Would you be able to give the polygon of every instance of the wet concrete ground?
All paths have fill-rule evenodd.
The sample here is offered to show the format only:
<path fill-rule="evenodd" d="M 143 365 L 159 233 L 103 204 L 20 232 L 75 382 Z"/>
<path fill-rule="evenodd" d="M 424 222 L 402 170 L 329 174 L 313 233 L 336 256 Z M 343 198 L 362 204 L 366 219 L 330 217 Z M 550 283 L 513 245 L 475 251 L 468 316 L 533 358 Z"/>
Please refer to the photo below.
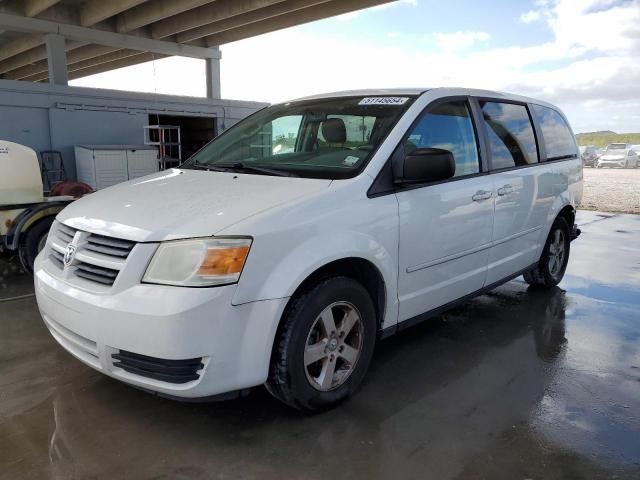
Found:
<path fill-rule="evenodd" d="M 351 401 L 330 412 L 308 417 L 282 406 L 262 389 L 257 389 L 246 399 L 214 404 L 185 404 L 154 397 L 96 373 L 64 352 L 49 335 L 39 317 L 33 296 L 0 303 L 0 479 L 81 478 L 104 479 L 324 479 L 328 478 L 407 479 L 640 479 L 640 216 L 581 212 L 579 218 L 584 234 L 573 244 L 568 272 L 560 287 L 550 292 L 530 291 L 520 278 L 457 309 L 379 344 L 365 385 Z M 0 266 L 0 298 L 30 293 L 28 281 Z"/>

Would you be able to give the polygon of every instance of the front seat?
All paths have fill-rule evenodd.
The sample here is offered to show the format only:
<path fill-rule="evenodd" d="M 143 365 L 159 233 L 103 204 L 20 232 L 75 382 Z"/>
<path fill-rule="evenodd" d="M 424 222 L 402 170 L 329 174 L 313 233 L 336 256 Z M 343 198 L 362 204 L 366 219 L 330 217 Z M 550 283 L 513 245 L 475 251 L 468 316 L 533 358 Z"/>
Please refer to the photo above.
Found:
<path fill-rule="evenodd" d="M 331 118 L 322 122 L 321 129 L 323 138 L 327 143 L 332 144 L 344 144 L 347 139 L 346 127 L 344 121 L 339 118 Z"/>

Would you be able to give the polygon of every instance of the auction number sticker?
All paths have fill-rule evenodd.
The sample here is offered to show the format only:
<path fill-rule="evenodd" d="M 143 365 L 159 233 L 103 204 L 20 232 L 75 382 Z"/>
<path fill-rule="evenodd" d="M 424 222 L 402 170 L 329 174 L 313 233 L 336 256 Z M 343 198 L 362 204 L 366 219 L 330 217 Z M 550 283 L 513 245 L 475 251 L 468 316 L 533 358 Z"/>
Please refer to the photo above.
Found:
<path fill-rule="evenodd" d="M 402 105 L 406 103 L 409 97 L 367 97 L 362 99 L 359 103 L 359 105 Z"/>

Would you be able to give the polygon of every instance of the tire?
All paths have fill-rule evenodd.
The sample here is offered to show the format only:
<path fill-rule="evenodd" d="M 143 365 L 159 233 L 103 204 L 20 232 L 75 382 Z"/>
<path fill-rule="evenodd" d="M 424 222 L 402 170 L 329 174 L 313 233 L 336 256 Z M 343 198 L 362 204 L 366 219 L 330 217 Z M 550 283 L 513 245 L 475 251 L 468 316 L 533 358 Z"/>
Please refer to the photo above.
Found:
<path fill-rule="evenodd" d="M 353 394 L 361 383 L 369 367 L 375 346 L 377 330 L 376 314 L 373 302 L 365 288 L 353 279 L 341 276 L 329 278 L 319 282 L 310 289 L 292 300 L 284 315 L 274 343 L 267 388 L 272 395 L 288 405 L 301 410 L 312 411 L 326 410 L 345 400 Z M 344 321 L 353 326 L 348 328 Z M 343 336 L 343 327 L 347 333 Z"/>
<path fill-rule="evenodd" d="M 570 251 L 570 229 L 565 219 L 561 217 L 557 217 L 552 226 L 540 258 L 536 266 L 523 274 L 525 282 L 534 287 L 549 289 L 558 285 L 564 276 L 568 262 Z M 559 244 L 563 250 L 557 249 Z M 552 255 L 556 262 L 552 262 Z"/>
<path fill-rule="evenodd" d="M 44 246 L 49 231 L 55 217 L 47 217 L 37 222 L 26 232 L 21 240 L 19 248 L 19 257 L 24 270 L 32 275 L 35 259 L 38 254 Z"/>

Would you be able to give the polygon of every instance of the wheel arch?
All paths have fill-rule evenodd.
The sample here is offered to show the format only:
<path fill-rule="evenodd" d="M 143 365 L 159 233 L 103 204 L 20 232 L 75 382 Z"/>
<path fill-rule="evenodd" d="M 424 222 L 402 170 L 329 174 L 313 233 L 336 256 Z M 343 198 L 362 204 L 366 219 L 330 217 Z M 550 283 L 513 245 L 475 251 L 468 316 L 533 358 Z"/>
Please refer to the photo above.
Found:
<path fill-rule="evenodd" d="M 28 232 L 32 228 L 41 221 L 52 218 L 54 219 L 57 215 L 67 204 L 50 204 L 44 203 L 25 210 L 18 215 L 13 222 L 6 236 L 6 247 L 10 250 L 14 250 L 18 249 L 21 243 L 22 236 Z"/>
<path fill-rule="evenodd" d="M 330 277 L 341 276 L 347 277 L 359 282 L 367 291 L 371 297 L 376 311 L 376 322 L 378 329 L 382 328 L 386 310 L 386 302 L 387 288 L 382 273 L 375 264 L 365 258 L 359 257 L 346 257 L 340 259 L 334 260 L 323 265 L 312 272 L 296 287 L 285 308 L 280 323 L 281 323 L 289 308 L 294 299 L 303 294 L 319 282 Z"/>
<path fill-rule="evenodd" d="M 565 219 L 570 229 L 571 229 L 575 222 L 576 214 L 576 209 L 571 205 L 565 205 L 559 212 L 556 217 L 557 218 L 561 217 Z"/>

